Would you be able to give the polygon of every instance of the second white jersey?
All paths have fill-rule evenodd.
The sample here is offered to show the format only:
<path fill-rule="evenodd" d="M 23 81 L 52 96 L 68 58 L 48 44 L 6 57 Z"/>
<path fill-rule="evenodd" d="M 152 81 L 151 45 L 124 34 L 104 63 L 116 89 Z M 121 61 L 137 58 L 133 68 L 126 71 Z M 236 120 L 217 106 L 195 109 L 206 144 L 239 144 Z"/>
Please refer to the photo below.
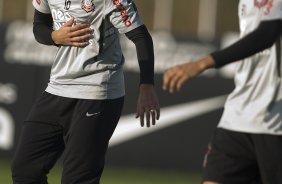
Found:
<path fill-rule="evenodd" d="M 249 133 L 271 134 L 282 135 L 282 84 L 281 75 L 282 71 L 281 64 L 281 51 L 280 47 L 281 43 L 280 38 L 272 47 L 243 60 L 237 63 L 237 69 L 235 77 L 235 90 L 229 95 L 225 105 L 223 114 L 218 127 L 230 130 Z M 243 37 L 257 28 L 261 21 L 282 19 L 282 0 L 241 0 L 238 9 L 240 24 L 241 37 Z"/>

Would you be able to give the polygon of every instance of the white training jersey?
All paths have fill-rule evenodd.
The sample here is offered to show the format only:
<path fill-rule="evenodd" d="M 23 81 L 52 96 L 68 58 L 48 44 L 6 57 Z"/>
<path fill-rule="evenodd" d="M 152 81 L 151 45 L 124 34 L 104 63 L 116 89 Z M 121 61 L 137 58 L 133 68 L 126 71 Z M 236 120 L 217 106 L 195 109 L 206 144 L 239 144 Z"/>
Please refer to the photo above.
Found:
<path fill-rule="evenodd" d="M 225 129 L 242 132 L 250 133 L 269 134 L 282 135 L 282 84 L 281 75 L 282 71 L 281 64 L 281 38 L 279 38 L 275 44 L 270 48 L 256 54 L 237 63 L 237 70 L 235 76 L 235 90 L 228 96 L 222 117 L 218 126 Z M 261 21 L 274 20 L 282 20 L 282 0 L 240 0 L 239 7 L 239 16 L 241 37 L 243 37 L 257 28 Z"/>
<path fill-rule="evenodd" d="M 50 81 L 46 90 L 48 92 L 55 95 L 72 98 L 87 99 L 112 99 L 124 96 L 125 91 L 124 88 L 123 69 L 124 58 L 121 49 L 118 33 L 126 33 L 142 25 L 142 21 L 139 16 L 133 0 L 33 0 L 33 6 L 39 11 L 46 14 L 52 14 L 54 25 L 54 30 L 58 30 L 67 21 L 73 18 L 79 23 L 89 23 L 93 31 L 93 37 L 90 41 L 90 44 L 85 47 L 80 47 L 60 46 L 56 55 L 54 61 L 51 71 Z"/>

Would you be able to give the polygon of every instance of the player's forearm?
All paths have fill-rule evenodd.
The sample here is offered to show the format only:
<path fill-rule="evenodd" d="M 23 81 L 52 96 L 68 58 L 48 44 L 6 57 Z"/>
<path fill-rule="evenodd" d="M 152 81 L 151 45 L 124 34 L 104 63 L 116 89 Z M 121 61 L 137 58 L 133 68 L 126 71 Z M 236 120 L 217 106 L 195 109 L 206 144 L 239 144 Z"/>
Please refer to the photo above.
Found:
<path fill-rule="evenodd" d="M 258 28 L 246 36 L 230 46 L 222 50 L 218 51 L 215 52 L 211 54 L 216 64 L 215 67 L 218 68 L 225 65 L 251 56 L 258 52 L 262 51 L 272 46 L 278 38 L 280 36 L 281 26 L 281 21 L 279 20 L 274 20 L 272 21 L 266 21 L 261 23 Z"/>
<path fill-rule="evenodd" d="M 212 56 L 210 55 L 208 55 L 199 60 L 195 63 L 197 66 L 198 69 L 199 67 L 200 73 L 201 73 L 210 68 L 214 68 L 215 66 L 215 62 Z"/>
<path fill-rule="evenodd" d="M 51 36 L 52 31 L 53 33 L 53 27 L 52 29 L 53 22 L 51 14 L 44 14 L 36 10 L 35 11 L 34 15 L 33 30 L 34 36 L 37 41 L 42 44 L 47 45 L 54 45 L 54 42 Z"/>
<path fill-rule="evenodd" d="M 125 34 L 131 40 L 132 40 L 136 47 L 137 56 L 140 69 L 140 84 L 154 84 L 154 55 L 153 42 L 151 37 L 146 27 L 143 25 Z"/>

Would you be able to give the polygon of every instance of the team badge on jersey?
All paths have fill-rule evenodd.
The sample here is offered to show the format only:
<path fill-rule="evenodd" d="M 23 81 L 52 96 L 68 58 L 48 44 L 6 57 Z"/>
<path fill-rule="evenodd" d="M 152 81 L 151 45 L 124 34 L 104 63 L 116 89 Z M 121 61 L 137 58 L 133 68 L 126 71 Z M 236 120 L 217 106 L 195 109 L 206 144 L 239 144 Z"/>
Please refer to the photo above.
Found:
<path fill-rule="evenodd" d="M 254 4 L 257 8 L 262 9 L 263 7 L 264 11 L 264 15 L 268 15 L 269 14 L 271 9 L 273 5 L 273 0 L 254 0 Z"/>
<path fill-rule="evenodd" d="M 254 0 L 254 3 L 256 7 L 261 8 L 267 5 L 268 1 L 269 0 Z"/>
<path fill-rule="evenodd" d="M 81 8 L 83 9 L 88 13 L 95 10 L 94 0 L 81 0 Z"/>
<path fill-rule="evenodd" d="M 36 0 L 37 4 L 40 5 L 41 4 L 41 0 Z"/>

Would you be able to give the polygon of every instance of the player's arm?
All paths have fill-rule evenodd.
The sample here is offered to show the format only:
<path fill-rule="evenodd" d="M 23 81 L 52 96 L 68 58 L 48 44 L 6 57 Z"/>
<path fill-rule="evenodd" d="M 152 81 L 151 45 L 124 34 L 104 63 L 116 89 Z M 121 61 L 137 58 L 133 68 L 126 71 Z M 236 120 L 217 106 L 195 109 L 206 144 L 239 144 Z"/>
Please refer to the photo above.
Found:
<path fill-rule="evenodd" d="M 152 124 L 155 125 L 155 120 L 159 118 L 160 114 L 160 110 L 156 94 L 154 88 L 154 51 L 152 38 L 147 29 L 145 25 L 141 26 L 136 28 L 124 34 L 127 36 L 128 40 L 129 39 L 135 44 L 140 72 L 140 90 L 139 103 L 149 102 L 148 106 L 137 110 L 137 118 L 140 117 L 141 121 L 141 125 L 144 126 L 144 115 L 141 114 L 147 113 L 146 116 L 147 122 L 147 126 L 150 126 L 149 118 L 149 112 L 152 116 Z M 157 111 L 150 112 L 149 111 L 153 109 Z M 145 95 L 149 93 L 152 95 Z M 143 106 L 143 104 L 140 105 Z"/>
<path fill-rule="evenodd" d="M 46 45 L 58 45 L 73 46 L 82 47 L 88 45 L 88 39 L 90 39 L 92 35 L 91 34 L 92 30 L 90 28 L 88 24 L 75 24 L 75 22 L 73 18 L 68 21 L 58 30 L 53 30 L 53 20 L 51 14 L 48 14 L 42 13 L 37 10 L 36 9 L 34 13 L 33 32 L 36 40 L 40 43 Z"/>
<path fill-rule="evenodd" d="M 120 33 L 124 34 L 131 40 L 135 43 L 136 47 L 137 55 L 140 68 L 140 76 L 139 95 L 137 103 L 136 118 L 140 118 L 141 127 L 145 125 L 145 121 L 148 128 L 151 124 L 155 125 L 157 119 L 159 119 L 160 113 L 160 109 L 157 96 L 154 87 L 154 57 L 153 44 L 152 39 L 147 29 L 143 24 L 142 20 L 138 14 L 136 6 L 133 0 L 116 0 L 114 1 L 105 1 L 105 17 L 109 17 L 110 22 L 112 23 L 115 28 L 117 28 Z"/>
<path fill-rule="evenodd" d="M 51 34 L 53 31 L 53 20 L 51 14 L 48 14 L 42 13 L 37 10 L 35 10 L 34 14 L 33 31 L 36 41 L 37 41 L 42 44 L 49 45 L 54 45 L 54 43 L 52 39 Z"/>
<path fill-rule="evenodd" d="M 154 83 L 154 54 L 153 43 L 152 38 L 147 29 L 145 25 L 143 25 L 125 34 L 127 37 L 129 39 L 135 44 L 137 53 L 138 62 L 140 69 L 140 84 L 148 84 L 153 85 Z"/>
<path fill-rule="evenodd" d="M 172 94 L 176 90 L 180 90 L 185 82 L 197 76 L 204 71 L 210 68 L 219 68 L 227 64 L 249 57 L 272 46 L 279 37 L 281 33 L 281 20 L 270 20 L 261 22 L 257 29 L 252 32 L 230 46 L 222 50 L 216 51 L 212 53 L 197 61 L 176 66 L 171 68 L 164 73 L 163 80 L 163 90 L 169 90 Z"/>
<path fill-rule="evenodd" d="M 242 39 L 230 46 L 222 50 L 211 53 L 211 55 L 215 63 L 215 68 L 219 68 L 227 64 L 243 59 L 253 55 L 270 47 L 275 43 L 280 36 L 281 32 L 281 20 L 274 20 L 270 21 L 265 21 L 261 22 L 258 28 L 254 31 L 249 34 Z"/>

